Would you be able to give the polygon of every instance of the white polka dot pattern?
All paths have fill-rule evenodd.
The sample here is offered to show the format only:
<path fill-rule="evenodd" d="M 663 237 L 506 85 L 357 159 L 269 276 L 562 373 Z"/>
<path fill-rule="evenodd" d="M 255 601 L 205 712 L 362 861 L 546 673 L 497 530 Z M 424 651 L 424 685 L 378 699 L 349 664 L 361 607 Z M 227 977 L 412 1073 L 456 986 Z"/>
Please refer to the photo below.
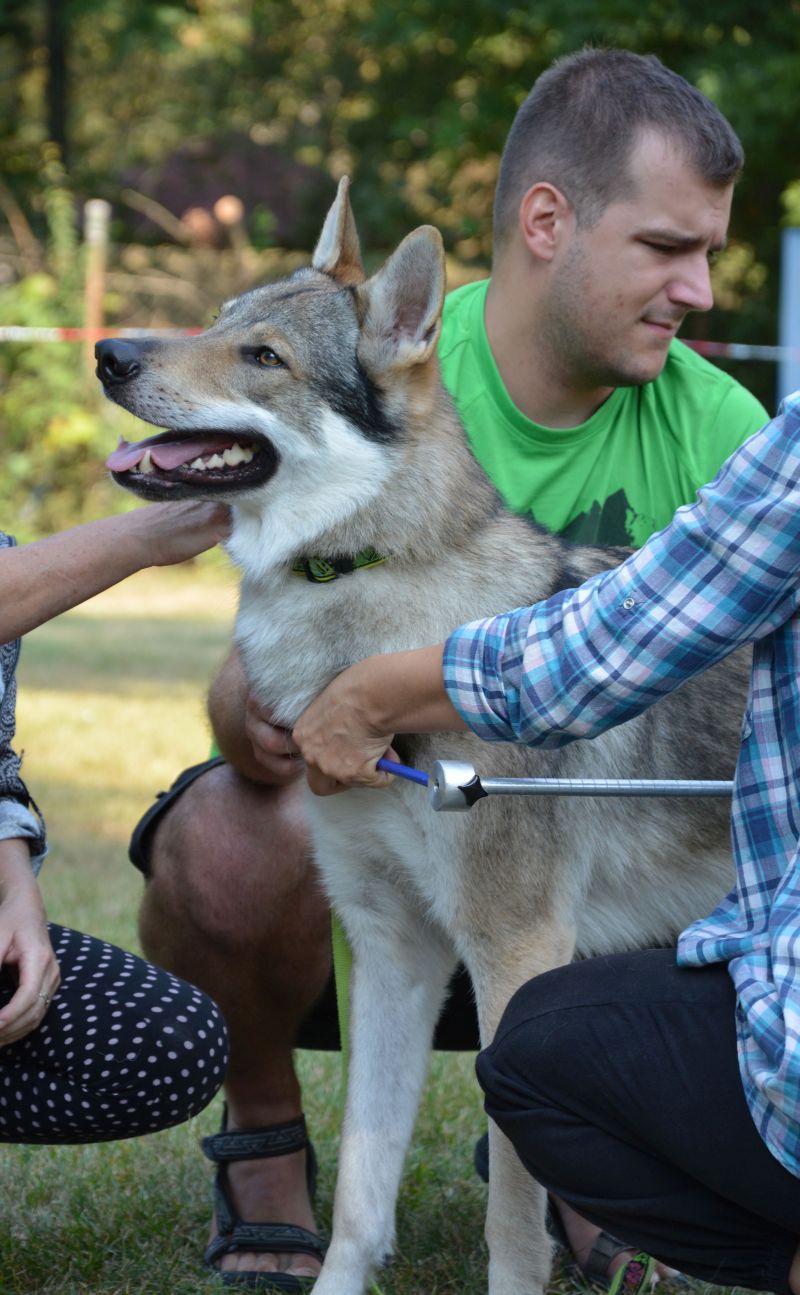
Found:
<path fill-rule="evenodd" d="M 223 1080 L 228 1054 L 226 1029 L 219 1008 L 198 989 L 130 953 L 95 938 L 51 923 L 48 928 L 63 980 L 40 1026 L 25 1038 L 0 1049 L 0 1142 L 73 1143 L 122 1139 L 177 1125 L 206 1107 Z M 8 972 L 0 972 L 0 1004 L 7 1002 L 16 988 Z"/>

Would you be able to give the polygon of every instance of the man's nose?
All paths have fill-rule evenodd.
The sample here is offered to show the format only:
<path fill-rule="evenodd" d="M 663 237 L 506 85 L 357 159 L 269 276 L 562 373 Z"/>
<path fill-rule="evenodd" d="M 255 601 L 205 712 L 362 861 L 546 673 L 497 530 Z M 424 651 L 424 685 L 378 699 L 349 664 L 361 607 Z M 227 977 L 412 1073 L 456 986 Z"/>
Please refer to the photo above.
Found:
<path fill-rule="evenodd" d="M 682 264 L 679 272 L 670 283 L 669 294 L 671 301 L 682 306 L 686 311 L 708 311 L 713 305 L 713 293 L 711 283 L 709 262 L 704 253 L 687 259 Z"/>

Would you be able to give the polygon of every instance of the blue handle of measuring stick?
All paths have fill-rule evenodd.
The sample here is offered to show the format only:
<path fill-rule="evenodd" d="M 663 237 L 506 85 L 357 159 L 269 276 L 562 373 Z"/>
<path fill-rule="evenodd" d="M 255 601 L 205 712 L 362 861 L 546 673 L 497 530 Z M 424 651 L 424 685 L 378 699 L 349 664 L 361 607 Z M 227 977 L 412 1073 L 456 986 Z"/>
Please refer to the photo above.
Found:
<path fill-rule="evenodd" d="M 380 758 L 377 762 L 376 768 L 381 770 L 427 787 L 429 783 L 429 776 L 422 771 L 385 758 Z"/>

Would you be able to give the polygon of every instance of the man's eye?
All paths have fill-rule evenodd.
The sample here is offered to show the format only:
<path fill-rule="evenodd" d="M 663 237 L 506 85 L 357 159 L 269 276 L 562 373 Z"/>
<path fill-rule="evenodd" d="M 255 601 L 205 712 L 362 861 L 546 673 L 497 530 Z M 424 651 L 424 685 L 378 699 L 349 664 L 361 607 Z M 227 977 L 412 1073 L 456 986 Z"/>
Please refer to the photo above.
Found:
<path fill-rule="evenodd" d="M 264 347 L 254 352 L 254 357 L 257 363 L 263 367 L 285 367 L 282 360 L 272 348 Z"/>
<path fill-rule="evenodd" d="M 650 241 L 646 241 L 645 245 L 657 252 L 663 255 L 671 255 L 676 249 L 671 245 L 663 244 Z"/>

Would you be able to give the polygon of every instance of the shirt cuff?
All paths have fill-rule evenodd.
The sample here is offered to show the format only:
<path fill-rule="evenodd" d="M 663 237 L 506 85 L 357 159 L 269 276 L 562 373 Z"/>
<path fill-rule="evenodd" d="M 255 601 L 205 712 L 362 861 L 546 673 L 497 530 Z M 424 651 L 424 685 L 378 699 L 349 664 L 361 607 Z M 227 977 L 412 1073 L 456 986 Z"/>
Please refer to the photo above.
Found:
<path fill-rule="evenodd" d="M 38 875 L 47 851 L 43 824 L 32 811 L 15 801 L 0 801 L 0 840 L 17 839 L 27 839 L 31 855 L 31 864 L 34 875 Z"/>
<path fill-rule="evenodd" d="M 443 659 L 443 681 L 451 703 L 471 730 L 484 741 L 516 741 L 515 721 L 519 717 L 519 666 L 522 655 L 510 640 L 510 631 L 514 614 L 508 613 L 467 624 L 454 631 L 446 641 Z"/>

